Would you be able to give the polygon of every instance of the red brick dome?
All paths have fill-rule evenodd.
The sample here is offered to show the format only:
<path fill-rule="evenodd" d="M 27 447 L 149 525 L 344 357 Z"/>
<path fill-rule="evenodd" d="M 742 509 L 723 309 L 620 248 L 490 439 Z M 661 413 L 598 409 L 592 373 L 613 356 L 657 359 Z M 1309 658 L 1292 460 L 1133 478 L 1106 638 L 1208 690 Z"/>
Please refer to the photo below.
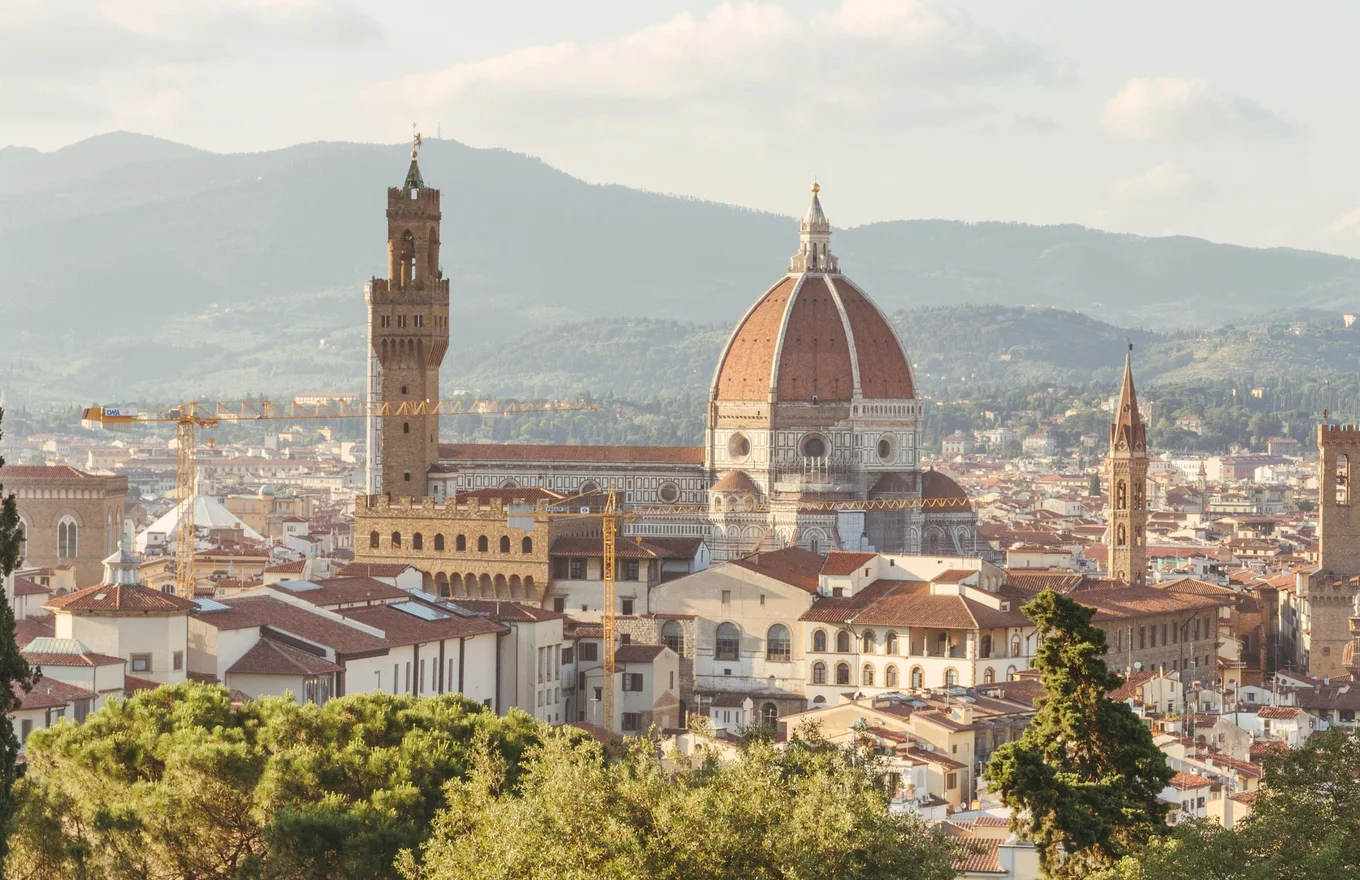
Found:
<path fill-rule="evenodd" d="M 864 292 L 840 274 L 811 273 L 789 275 L 767 291 L 748 311 L 730 337 L 715 374 L 712 397 L 717 400 L 765 401 L 771 397 L 783 401 L 851 402 L 857 396 L 866 399 L 914 399 L 914 383 L 906 353 L 886 317 Z"/>
<path fill-rule="evenodd" d="M 949 499 L 957 503 L 957 510 L 971 509 L 967 494 L 959 484 L 946 474 L 942 472 L 931 469 L 921 473 L 921 496 L 923 500 L 936 500 Z"/>

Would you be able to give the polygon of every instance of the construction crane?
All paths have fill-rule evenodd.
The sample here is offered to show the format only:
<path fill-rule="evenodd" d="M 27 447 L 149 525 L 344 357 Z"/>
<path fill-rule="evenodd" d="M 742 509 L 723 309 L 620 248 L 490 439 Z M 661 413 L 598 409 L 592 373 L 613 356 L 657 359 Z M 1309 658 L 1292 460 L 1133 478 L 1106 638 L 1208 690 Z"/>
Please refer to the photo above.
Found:
<path fill-rule="evenodd" d="M 611 484 L 602 510 L 554 511 L 550 507 L 557 507 L 587 496 L 580 495 L 552 502 L 549 509 L 535 513 L 534 520 L 573 519 L 599 519 L 601 523 L 603 550 L 602 577 L 603 581 L 602 620 L 603 681 L 601 698 L 604 727 L 610 732 L 614 732 L 614 677 L 616 669 L 614 651 L 616 624 L 616 559 L 618 531 L 622 522 L 680 516 L 707 515 L 711 511 L 707 506 L 695 504 L 651 505 L 622 511 L 617 508 L 617 489 Z M 853 500 L 798 500 L 775 506 L 765 502 L 747 502 L 727 512 L 758 514 L 772 512 L 776 507 L 811 512 L 894 510 L 917 508 L 963 508 L 969 504 L 968 498 L 916 498 Z"/>
<path fill-rule="evenodd" d="M 524 402 L 483 399 L 449 399 L 374 404 L 361 400 L 328 400 L 315 403 L 292 402 L 285 404 L 264 400 L 221 402 L 194 401 L 163 409 L 143 410 L 127 407 L 89 407 L 82 411 L 81 425 L 88 429 L 130 431 L 134 425 L 171 424 L 176 425 L 176 498 L 179 515 L 176 528 L 176 593 L 185 599 L 193 599 L 195 586 L 194 570 L 195 532 L 193 500 L 195 490 L 197 431 L 224 423 L 244 423 L 268 420 L 325 420 L 342 418 L 473 415 L 492 416 L 530 413 L 598 410 L 585 402 L 549 401 Z"/>

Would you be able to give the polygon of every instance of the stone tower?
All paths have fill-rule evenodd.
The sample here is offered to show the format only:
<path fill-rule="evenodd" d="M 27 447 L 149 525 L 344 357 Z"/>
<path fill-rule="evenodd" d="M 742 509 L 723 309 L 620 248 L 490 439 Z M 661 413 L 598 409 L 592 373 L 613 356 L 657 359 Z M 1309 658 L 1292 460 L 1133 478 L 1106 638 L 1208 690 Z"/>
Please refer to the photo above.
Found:
<path fill-rule="evenodd" d="M 439 400 L 439 369 L 448 346 L 449 282 L 443 278 L 439 257 L 441 212 L 439 190 L 425 187 L 417 161 L 417 151 L 412 149 L 410 166 L 403 185 L 387 190 L 387 278 L 373 278 L 366 289 L 370 326 L 370 395 L 379 399 L 393 413 L 377 420 L 376 431 L 370 431 L 370 454 L 378 480 L 370 480 L 370 491 L 396 497 L 424 498 L 427 491 L 427 473 L 438 461 L 438 415 L 419 414 L 420 404 Z"/>
<path fill-rule="evenodd" d="M 1126 361 L 1121 391 L 1111 428 L 1107 468 L 1110 497 L 1109 510 L 1109 577 L 1137 585 L 1144 585 L 1146 576 L 1146 485 L 1148 466 L 1145 428 L 1140 417 L 1132 373 L 1131 348 Z"/>

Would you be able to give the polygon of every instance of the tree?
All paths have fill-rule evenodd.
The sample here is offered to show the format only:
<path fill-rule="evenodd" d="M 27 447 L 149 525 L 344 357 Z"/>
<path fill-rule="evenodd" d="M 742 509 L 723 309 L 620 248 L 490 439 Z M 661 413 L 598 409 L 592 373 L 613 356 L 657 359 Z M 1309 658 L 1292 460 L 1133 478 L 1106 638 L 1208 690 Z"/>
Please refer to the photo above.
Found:
<path fill-rule="evenodd" d="M 1036 625 L 1040 641 L 1034 664 L 1047 691 L 1035 716 L 1021 738 L 996 750 L 983 776 L 1012 812 L 1012 827 L 1035 841 L 1047 877 L 1084 877 L 1114 861 L 1165 828 L 1166 806 L 1157 798 L 1173 774 L 1147 728 L 1126 705 L 1107 696 L 1124 682 L 1121 676 L 1109 670 L 1103 658 L 1108 648 L 1102 631 L 1090 623 L 1095 610 L 1047 589 L 1021 609 Z"/>
<path fill-rule="evenodd" d="M 443 799 L 443 785 L 466 772 L 468 757 L 476 748 L 503 761 L 513 785 L 524 753 L 543 728 L 521 712 L 502 719 L 478 704 L 456 696 L 421 698 L 368 693 L 333 699 L 322 706 L 269 697 L 234 704 L 227 689 L 189 683 L 142 692 L 125 701 L 113 701 L 79 725 L 63 722 L 29 738 L 27 776 L 17 785 L 12 850 L 4 872 L 8 878 L 257 878 L 261 880 L 365 880 L 390 877 L 396 853 L 421 844 Z"/>
<path fill-rule="evenodd" d="M 638 738 L 618 761 L 609 761 L 599 742 L 561 731 L 548 737 L 528 765 L 518 788 L 506 782 L 504 763 L 492 754 L 480 753 L 467 779 L 448 786 L 448 807 L 437 818 L 428 843 L 398 859 L 399 874 L 409 880 L 560 878 L 567 880 L 730 878 L 835 878 L 839 880 L 943 880 L 954 877 L 952 863 L 960 848 L 938 830 L 928 830 L 917 820 L 889 812 L 883 794 L 869 774 L 841 750 L 794 741 L 785 753 L 768 743 L 751 743 L 728 763 L 713 759 L 691 762 L 673 755 L 664 761 L 653 742 Z"/>
<path fill-rule="evenodd" d="M 0 828 L 6 827 L 14 811 L 12 791 L 17 775 L 17 761 L 21 745 L 10 719 L 22 705 L 24 694 L 31 690 L 39 674 L 29 665 L 19 650 L 15 635 L 15 618 L 8 597 L 0 606 Z M 14 493 L 5 494 L 3 484 L 0 484 L 0 581 L 5 581 L 20 566 L 24 538 Z M 8 837 L 0 833 L 0 865 L 8 849 Z M 0 408 L 0 425 L 5 412 Z M 6 463 L 0 455 L 0 469 Z M 4 432 L 0 428 L 0 440 Z"/>
<path fill-rule="evenodd" d="M 1143 850 L 1125 857 L 1117 866 L 1098 876 L 1103 880 L 1301 880 L 1360 877 L 1360 761 L 1360 741 L 1348 731 L 1336 728 L 1311 738 L 1303 747 L 1267 760 L 1264 779 L 1254 801 L 1252 814 L 1234 830 L 1205 822 L 1185 823 L 1164 839 L 1151 841 Z"/>

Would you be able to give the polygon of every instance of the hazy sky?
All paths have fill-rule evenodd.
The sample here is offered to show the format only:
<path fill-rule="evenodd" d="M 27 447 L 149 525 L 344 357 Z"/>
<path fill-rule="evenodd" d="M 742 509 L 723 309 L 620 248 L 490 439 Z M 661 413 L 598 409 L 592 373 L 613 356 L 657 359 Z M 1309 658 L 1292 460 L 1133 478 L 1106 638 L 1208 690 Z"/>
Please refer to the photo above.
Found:
<path fill-rule="evenodd" d="M 219 151 L 260 150 L 309 140 L 399 141 L 416 119 L 425 133 L 531 153 L 579 177 L 754 206 L 787 214 L 800 213 L 814 172 L 824 186 L 824 204 L 836 225 L 919 217 L 1080 223 L 1143 234 L 1183 233 L 1254 246 L 1287 245 L 1360 255 L 1360 123 L 1353 94 L 1360 79 L 1360 2 L 1179 1 L 1120 4 L 1081 0 L 783 0 L 779 2 L 632 0 L 5 0 L 0 3 L 0 141 L 49 150 L 114 128 L 145 132 Z"/>

